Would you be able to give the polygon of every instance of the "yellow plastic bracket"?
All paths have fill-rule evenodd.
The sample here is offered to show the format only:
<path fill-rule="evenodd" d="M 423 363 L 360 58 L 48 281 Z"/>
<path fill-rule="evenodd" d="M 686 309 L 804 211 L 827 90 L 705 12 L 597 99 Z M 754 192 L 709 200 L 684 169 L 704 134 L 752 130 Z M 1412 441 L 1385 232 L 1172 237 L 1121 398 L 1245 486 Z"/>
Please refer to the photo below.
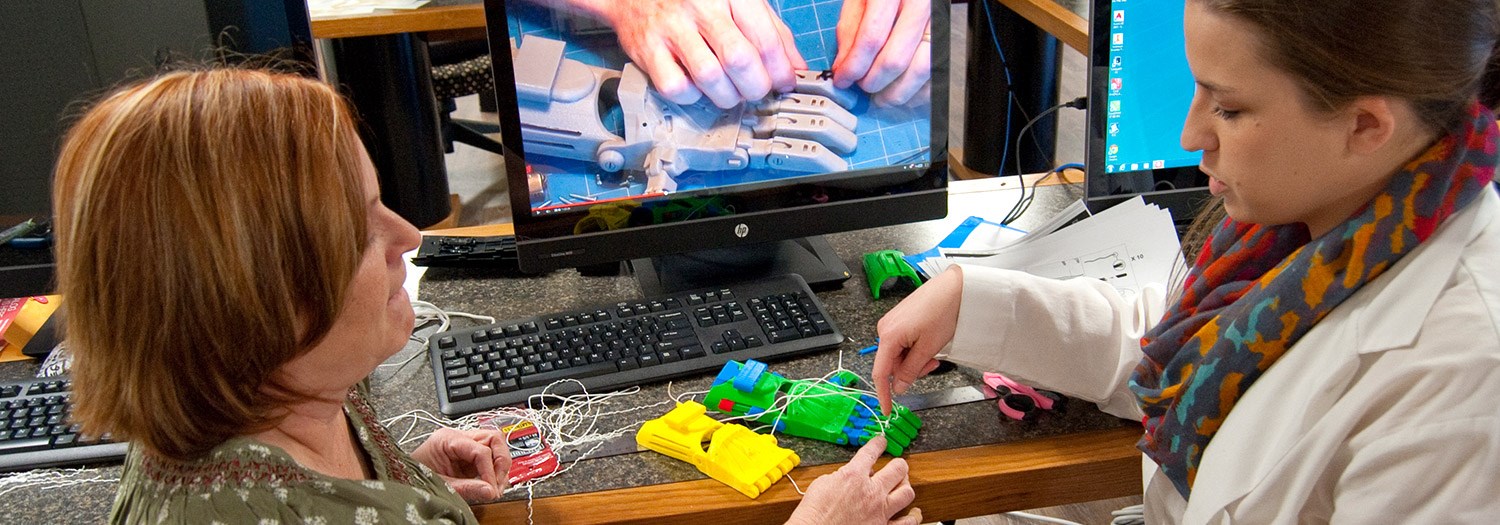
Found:
<path fill-rule="evenodd" d="M 727 485 L 754 499 L 801 462 L 795 451 L 779 447 L 774 436 L 758 434 L 743 426 L 721 423 L 705 415 L 706 408 L 697 402 L 689 401 L 679 404 L 664 416 L 645 422 L 637 433 L 637 443 L 643 447 L 691 464 L 706 475 Z M 708 445 L 706 451 L 703 445 L 706 441 Z"/>

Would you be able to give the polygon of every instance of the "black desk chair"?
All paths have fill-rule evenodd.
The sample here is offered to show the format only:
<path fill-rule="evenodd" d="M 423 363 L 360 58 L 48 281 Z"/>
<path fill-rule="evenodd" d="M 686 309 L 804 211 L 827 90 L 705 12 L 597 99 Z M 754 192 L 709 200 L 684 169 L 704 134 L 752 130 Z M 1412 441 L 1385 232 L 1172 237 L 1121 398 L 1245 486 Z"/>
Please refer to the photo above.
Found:
<path fill-rule="evenodd" d="M 432 75 L 434 94 L 441 104 L 440 119 L 440 130 L 446 153 L 453 153 L 455 141 L 503 155 L 500 143 L 485 135 L 499 132 L 498 123 L 452 118 L 452 112 L 456 110 L 456 98 L 480 93 L 480 111 L 495 112 L 496 104 L 493 89 L 493 73 L 486 41 L 433 42 L 429 47 L 429 55 L 433 64 Z"/>

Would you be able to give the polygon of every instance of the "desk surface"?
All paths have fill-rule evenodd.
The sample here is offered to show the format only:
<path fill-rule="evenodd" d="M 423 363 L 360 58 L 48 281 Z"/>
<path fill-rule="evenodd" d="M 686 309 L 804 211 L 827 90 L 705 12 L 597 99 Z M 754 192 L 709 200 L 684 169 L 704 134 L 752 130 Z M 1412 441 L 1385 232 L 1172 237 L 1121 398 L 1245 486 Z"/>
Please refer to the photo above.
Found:
<path fill-rule="evenodd" d="M 424 7 L 413 10 L 382 10 L 366 15 L 320 18 L 312 20 L 312 33 L 315 38 L 337 38 L 480 28 L 485 27 L 483 3 L 473 0 L 433 0 Z M 999 0 L 1002 4 L 1020 14 L 1044 30 L 1056 36 L 1064 43 L 1083 53 L 1088 53 L 1087 26 L 1088 4 L 1083 0 Z"/>
<path fill-rule="evenodd" d="M 1048 414 L 1035 423 L 1005 420 L 993 403 L 979 402 L 919 412 L 926 424 L 911 448 L 912 482 L 926 519 L 933 521 L 1138 494 L 1140 455 L 1132 446 L 1140 431 L 1137 426 L 1103 414 L 1090 404 L 1075 401 L 1062 413 Z M 721 523 L 766 523 L 785 519 L 800 498 L 789 483 L 779 483 L 757 500 L 749 500 L 681 462 L 648 452 L 581 461 L 569 471 L 536 487 L 533 506 L 535 523 L 698 523 L 708 518 Z M 431 268 L 425 275 L 419 296 L 447 309 L 509 318 L 534 313 L 537 304 L 559 310 L 640 296 L 632 280 L 624 277 L 585 277 L 572 270 L 555 272 L 539 278 L 510 277 L 483 270 Z M 893 297 L 876 302 L 870 298 L 858 260 L 865 252 L 892 247 L 911 253 L 928 248 L 962 218 L 979 210 L 1007 210 L 1018 196 L 1014 189 L 995 189 L 1005 179 L 955 182 L 951 219 L 829 235 L 834 250 L 856 273 L 841 290 L 818 293 L 833 319 L 845 334 L 861 342 L 873 339 L 876 320 L 899 301 Z M 51 490 L 21 489 L 0 500 L 0 515 L 20 522 L 39 523 L 106 515 L 113 497 L 114 483 L 95 483 Z M 376 407 L 385 418 L 419 408 L 436 413 L 434 379 L 424 358 L 394 373 L 377 373 L 372 384 Z M 772 369 L 791 377 L 819 377 L 840 364 L 868 378 L 873 356 L 859 356 L 852 351 L 866 343 L 850 342 L 833 351 L 772 363 Z M 793 437 L 782 437 L 782 443 L 798 451 L 805 461 L 791 475 L 803 485 L 847 460 L 852 449 Z M 605 409 L 639 407 L 672 399 L 668 394 L 707 389 L 713 373 L 665 384 L 646 385 L 639 393 L 610 402 Z M 1081 192 L 1073 186 L 1041 187 L 1031 212 L 1017 226 L 1044 221 L 1047 210 L 1059 209 Z M 529 510 L 523 498 L 474 507 L 484 523 L 524 523 Z M 978 371 L 959 369 L 919 381 L 915 389 L 928 392 L 977 383 Z M 601 429 L 621 428 L 664 413 L 665 405 L 600 420 Z M 0 380 L 34 374 L 35 362 L 0 364 Z M 94 471 L 118 478 L 119 466 L 105 466 Z M 649 504 L 670 498 L 671 506 Z"/>
<path fill-rule="evenodd" d="M 1003 419 L 994 403 L 975 403 L 920 412 L 926 426 L 911 448 L 912 480 L 925 520 L 934 521 L 1139 494 L 1140 453 L 1133 447 L 1140 429 L 1099 412 L 1090 404 L 1075 401 L 1066 413 L 1028 424 Z M 800 498 L 789 483 L 779 483 L 756 500 L 748 500 L 672 459 L 650 453 L 586 462 L 550 487 L 540 487 L 531 508 L 538 523 L 696 523 L 706 519 L 724 523 L 769 523 L 785 519 Z M 874 358 L 852 353 L 873 338 L 875 324 L 899 299 L 871 300 L 859 262 L 862 253 L 891 247 L 911 254 L 928 248 L 967 215 L 1008 210 L 1019 194 L 1013 178 L 954 182 L 949 219 L 830 235 L 831 246 L 856 274 L 841 290 L 818 293 L 834 320 L 853 341 L 843 345 L 842 365 L 868 378 Z M 421 295 L 450 295 L 449 288 L 481 291 L 445 308 L 521 316 L 527 301 L 500 307 L 479 277 L 447 271 L 435 275 L 430 269 Z M 546 278 L 574 289 L 554 299 L 561 310 L 591 302 L 575 296 L 592 297 L 594 302 L 635 295 L 633 282 L 623 278 L 582 278 L 569 271 Z M 798 451 L 805 463 L 791 475 L 803 485 L 848 459 L 850 449 L 789 437 L 782 442 Z M 838 351 L 773 363 L 772 369 L 790 377 L 820 376 L 841 363 Z M 1031 211 L 1017 226 L 1038 222 L 1076 197 L 1080 190 L 1073 186 L 1042 187 Z M 528 515 L 525 500 L 476 507 L 485 523 L 518 523 Z M 932 391 L 977 383 L 977 371 L 961 369 L 917 382 L 918 391 Z M 621 475 L 659 483 L 663 472 L 696 480 L 614 490 L 612 486 Z M 676 382 L 673 392 L 705 390 L 710 377 Z M 638 402 L 666 400 L 666 386 L 644 387 Z M 555 290 L 550 285 L 544 290 L 505 289 L 540 299 Z M 568 494 L 570 484 L 596 487 L 596 492 Z M 671 498 L 672 506 L 642 505 Z"/>

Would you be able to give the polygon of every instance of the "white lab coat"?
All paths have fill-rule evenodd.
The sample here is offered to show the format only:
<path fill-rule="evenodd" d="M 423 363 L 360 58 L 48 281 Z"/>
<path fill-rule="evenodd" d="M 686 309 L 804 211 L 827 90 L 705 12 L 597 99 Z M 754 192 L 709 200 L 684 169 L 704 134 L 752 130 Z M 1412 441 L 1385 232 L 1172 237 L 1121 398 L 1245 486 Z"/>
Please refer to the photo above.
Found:
<path fill-rule="evenodd" d="M 1500 523 L 1500 198 L 1487 189 L 1479 201 L 1459 212 L 1413 253 L 1339 306 L 1292 347 L 1239 400 L 1204 453 L 1190 499 L 1184 500 L 1151 460 L 1142 458 L 1147 523 Z M 1017 272 L 965 266 L 959 329 L 946 358 L 1094 402 L 1111 414 L 1139 421 L 1140 410 L 1126 384 L 1141 355 L 1139 336 L 1162 317 L 1163 300 L 1159 291 L 1127 299 L 1102 282 L 1084 279 L 1056 281 Z"/>

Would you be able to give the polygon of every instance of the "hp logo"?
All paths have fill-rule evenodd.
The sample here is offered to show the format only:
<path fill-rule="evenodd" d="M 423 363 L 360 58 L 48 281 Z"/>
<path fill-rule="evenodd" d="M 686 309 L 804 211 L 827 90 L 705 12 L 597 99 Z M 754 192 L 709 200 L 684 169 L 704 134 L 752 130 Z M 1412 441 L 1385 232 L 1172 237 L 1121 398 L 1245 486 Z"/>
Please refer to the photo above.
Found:
<path fill-rule="evenodd" d="M 744 238 L 748 235 L 749 231 L 749 226 L 743 223 L 735 225 L 734 234 L 739 238 Z"/>

